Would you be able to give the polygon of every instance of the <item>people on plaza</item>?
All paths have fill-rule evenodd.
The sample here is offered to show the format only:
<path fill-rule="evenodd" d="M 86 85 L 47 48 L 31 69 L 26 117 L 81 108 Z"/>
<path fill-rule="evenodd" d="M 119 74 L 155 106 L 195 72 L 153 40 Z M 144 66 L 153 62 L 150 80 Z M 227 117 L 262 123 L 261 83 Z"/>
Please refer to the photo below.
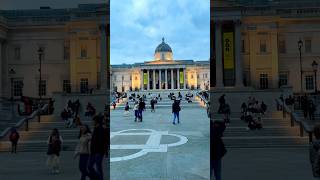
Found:
<path fill-rule="evenodd" d="M 89 175 L 91 179 L 102 180 L 103 180 L 103 173 L 102 164 L 104 156 L 107 156 L 108 152 L 107 153 L 109 142 L 110 144 L 110 140 L 108 136 L 107 129 L 103 127 L 103 116 L 101 115 L 97 115 L 96 117 L 95 115 L 93 119 L 94 123 L 94 129 L 92 135 L 90 146 L 90 155 L 89 159 L 88 166 Z"/>
<path fill-rule="evenodd" d="M 139 103 L 137 100 L 134 105 L 134 110 L 135 120 L 134 120 L 136 123 L 137 119 L 139 119 L 140 118 L 139 113 Z"/>
<path fill-rule="evenodd" d="M 314 132 L 315 140 L 314 139 L 312 143 L 310 143 L 309 151 L 310 161 L 312 168 L 313 176 L 316 178 L 320 178 L 320 124 L 316 124 L 314 128 Z"/>
<path fill-rule="evenodd" d="M 60 159 L 59 159 L 61 148 L 62 150 L 62 138 L 59 134 L 59 132 L 57 128 L 53 129 L 49 137 L 48 138 L 47 145 L 48 143 L 48 149 L 47 153 L 48 157 L 47 161 L 47 165 L 51 171 L 52 173 L 56 174 L 60 172 Z"/>
<path fill-rule="evenodd" d="M 139 118 L 141 123 L 143 120 L 143 112 L 145 109 L 145 103 L 142 98 L 141 98 L 139 102 Z"/>
<path fill-rule="evenodd" d="M 230 123 L 230 118 L 231 110 L 229 104 L 224 104 L 223 107 L 222 111 L 224 118 L 225 123 L 228 123 L 226 124 Z"/>
<path fill-rule="evenodd" d="M 211 153 L 210 151 L 211 157 L 211 164 L 212 170 L 210 171 L 211 177 L 210 179 L 214 179 L 215 176 L 215 180 L 221 180 L 222 164 L 222 159 L 225 155 L 227 152 L 227 151 L 223 142 L 222 137 L 226 127 L 225 123 L 221 121 L 213 121 L 215 122 L 210 121 L 210 126 L 211 134 L 210 132 L 211 149 L 210 147 Z"/>
<path fill-rule="evenodd" d="M 125 110 L 124 114 L 125 116 L 129 115 L 129 108 L 130 110 L 129 102 L 126 102 L 125 109 L 123 110 Z"/>
<path fill-rule="evenodd" d="M 81 173 L 81 180 L 86 180 L 86 177 L 90 177 L 89 174 L 88 169 L 88 165 L 90 154 L 90 145 L 91 137 L 92 137 L 90 129 L 88 125 L 82 125 L 80 128 L 79 137 L 78 135 L 79 140 L 75 150 L 75 154 L 74 156 L 75 158 L 79 156 L 79 169 Z"/>
<path fill-rule="evenodd" d="M 153 99 L 151 99 L 150 104 L 151 108 L 151 112 L 155 112 L 155 105 L 156 101 L 153 97 Z"/>
<path fill-rule="evenodd" d="M 11 153 L 17 153 L 17 147 L 20 136 L 16 128 L 12 127 L 14 128 L 11 128 L 10 132 L 9 139 L 11 143 Z"/>
<path fill-rule="evenodd" d="M 180 123 L 179 114 L 180 110 L 181 112 L 180 102 L 179 100 L 175 100 L 173 104 L 172 105 L 173 120 L 173 124 L 176 124 L 176 120 L 177 118 L 177 123 Z"/>
<path fill-rule="evenodd" d="M 89 101 L 86 108 L 85 117 L 89 118 L 94 116 L 96 114 L 96 110 L 90 102 Z"/>

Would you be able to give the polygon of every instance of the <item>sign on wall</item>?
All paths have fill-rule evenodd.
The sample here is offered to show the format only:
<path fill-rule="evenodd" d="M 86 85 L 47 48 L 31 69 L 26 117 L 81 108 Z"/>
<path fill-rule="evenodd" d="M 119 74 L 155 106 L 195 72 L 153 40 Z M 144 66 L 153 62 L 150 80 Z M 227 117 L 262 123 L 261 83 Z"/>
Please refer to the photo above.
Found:
<path fill-rule="evenodd" d="M 179 71 L 180 75 L 180 84 L 183 84 L 184 82 L 184 75 L 183 71 Z"/>
<path fill-rule="evenodd" d="M 234 69 L 234 43 L 233 32 L 224 32 L 223 35 L 223 53 L 224 65 L 224 69 Z"/>
<path fill-rule="evenodd" d="M 146 85 L 148 84 L 148 80 L 147 73 L 143 73 L 143 84 Z"/>

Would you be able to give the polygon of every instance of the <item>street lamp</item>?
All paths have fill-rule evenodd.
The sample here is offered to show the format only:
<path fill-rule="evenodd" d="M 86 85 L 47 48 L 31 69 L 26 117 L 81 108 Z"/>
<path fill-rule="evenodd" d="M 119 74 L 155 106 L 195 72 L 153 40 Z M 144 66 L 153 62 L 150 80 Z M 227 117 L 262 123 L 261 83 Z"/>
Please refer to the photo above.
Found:
<path fill-rule="evenodd" d="M 40 118 L 41 114 L 40 110 L 41 108 L 42 94 L 41 90 L 42 80 L 42 68 L 41 70 L 42 66 L 41 67 L 42 63 L 42 57 L 44 53 L 42 48 L 41 47 L 38 49 L 39 65 L 39 88 L 38 86 L 39 90 L 38 88 L 39 97 L 38 112 L 38 122 L 40 122 L 41 116 Z"/>
<path fill-rule="evenodd" d="M 298 42 L 299 55 L 300 65 L 300 92 L 302 93 L 303 90 L 302 85 L 302 57 L 301 50 L 302 52 L 303 41 L 300 39 Z"/>
<path fill-rule="evenodd" d="M 123 87 L 124 76 L 122 74 L 122 92 L 124 92 L 124 85 Z"/>
<path fill-rule="evenodd" d="M 312 62 L 312 67 L 314 72 L 315 82 L 315 94 L 317 94 L 317 75 L 318 63 L 315 61 Z"/>

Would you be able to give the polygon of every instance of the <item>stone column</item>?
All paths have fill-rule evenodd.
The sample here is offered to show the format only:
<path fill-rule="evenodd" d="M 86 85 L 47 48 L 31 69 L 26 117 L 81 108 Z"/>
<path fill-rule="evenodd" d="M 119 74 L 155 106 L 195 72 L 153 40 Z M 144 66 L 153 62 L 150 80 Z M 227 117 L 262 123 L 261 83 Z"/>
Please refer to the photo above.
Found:
<path fill-rule="evenodd" d="M 149 77 L 150 72 L 149 71 L 151 70 L 147 70 L 147 77 L 148 81 L 147 86 L 147 90 L 150 90 L 150 77 L 149 79 L 150 75 Z"/>
<path fill-rule="evenodd" d="M 174 89 L 173 80 L 173 69 L 171 69 L 171 89 Z"/>
<path fill-rule="evenodd" d="M 177 72 L 177 89 L 180 89 L 180 70 L 178 67 Z"/>
<path fill-rule="evenodd" d="M 165 89 L 168 89 L 168 81 L 167 76 L 168 74 L 167 73 L 168 69 L 165 69 Z"/>
<path fill-rule="evenodd" d="M 142 68 L 140 78 L 140 82 L 141 90 L 144 90 L 144 81 L 143 77 L 144 73 L 144 71 Z"/>
<path fill-rule="evenodd" d="M 221 27 L 221 23 L 223 22 L 217 21 L 215 23 L 215 45 L 216 51 L 215 49 L 216 57 L 216 88 L 223 88 L 223 80 L 222 57 L 222 48 Z"/>
<path fill-rule="evenodd" d="M 100 27 L 101 40 L 100 41 L 100 51 L 101 55 L 100 60 L 100 89 L 102 90 L 106 90 L 107 86 L 107 81 L 105 77 L 105 72 L 107 67 L 106 63 L 107 64 L 106 54 L 107 48 L 106 43 L 106 26 L 105 24 L 101 24 Z"/>
<path fill-rule="evenodd" d="M 186 89 L 186 73 L 184 68 L 183 70 L 184 78 L 183 89 Z"/>
<path fill-rule="evenodd" d="M 155 69 L 153 69 L 153 90 L 157 89 L 156 88 L 155 74 Z"/>
<path fill-rule="evenodd" d="M 162 70 L 160 68 L 158 72 L 159 72 L 159 77 L 158 75 L 159 79 L 159 90 L 163 89 L 162 88 L 161 85 L 162 87 L 161 78 Z"/>
<path fill-rule="evenodd" d="M 241 55 L 241 22 L 242 21 L 239 20 L 235 21 L 235 45 L 236 67 L 235 66 L 236 73 L 235 73 L 236 75 L 235 80 L 236 78 L 236 82 L 235 84 L 237 88 L 240 88 L 244 86 L 243 83 L 243 71 Z"/>

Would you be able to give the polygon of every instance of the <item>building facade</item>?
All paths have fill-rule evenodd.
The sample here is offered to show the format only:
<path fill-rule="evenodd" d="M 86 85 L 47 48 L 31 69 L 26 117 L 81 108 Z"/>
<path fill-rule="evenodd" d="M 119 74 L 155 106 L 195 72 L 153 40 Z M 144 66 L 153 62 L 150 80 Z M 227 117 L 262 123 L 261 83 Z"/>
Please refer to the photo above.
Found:
<path fill-rule="evenodd" d="M 319 77 L 318 68 L 315 64 L 320 63 L 320 2 L 313 0 L 300 1 L 292 0 L 276 0 L 272 1 L 266 0 L 254 1 L 242 0 L 224 1 L 216 0 L 211 2 L 211 28 L 213 36 L 211 47 L 212 61 L 213 87 L 218 89 L 226 87 L 235 87 L 240 89 L 244 87 L 252 87 L 256 89 L 267 89 L 278 88 L 284 86 L 291 86 L 294 92 L 299 93 L 303 92 L 311 93 L 316 91 L 320 87 Z"/>
<path fill-rule="evenodd" d="M 0 10 L 0 74 L 1 78 L 0 89 L 0 96 L 18 98 L 22 95 L 26 96 L 37 97 L 40 95 L 43 97 L 51 97 L 53 92 L 80 92 L 84 93 L 91 89 L 101 89 L 106 88 L 106 71 L 109 60 L 109 26 L 108 15 L 109 10 L 107 4 L 80 4 L 77 8 L 61 9 L 52 9 L 49 7 L 44 7 L 34 10 Z M 40 49 L 43 51 L 41 54 Z"/>
<path fill-rule="evenodd" d="M 173 56 L 173 52 L 170 46 L 165 42 L 164 37 L 161 43 L 156 47 L 153 60 L 142 63 L 129 64 L 115 65 L 111 65 L 110 75 L 111 81 L 111 90 L 119 92 L 145 90 L 167 90 L 200 89 L 209 89 L 210 83 L 210 61 L 178 60 L 174 60 Z"/>

